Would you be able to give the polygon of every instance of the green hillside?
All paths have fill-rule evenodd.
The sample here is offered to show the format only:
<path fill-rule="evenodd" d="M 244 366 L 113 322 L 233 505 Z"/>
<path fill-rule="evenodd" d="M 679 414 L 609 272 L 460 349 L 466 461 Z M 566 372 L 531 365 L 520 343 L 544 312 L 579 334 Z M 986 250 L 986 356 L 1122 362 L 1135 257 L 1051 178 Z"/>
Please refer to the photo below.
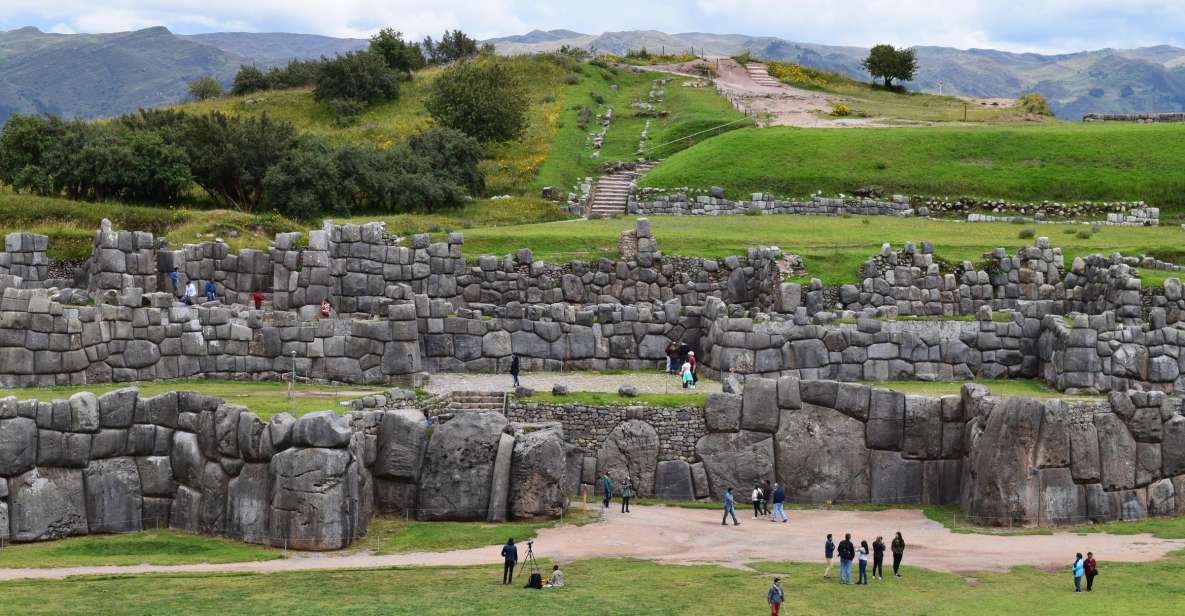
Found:
<path fill-rule="evenodd" d="M 1185 125 L 1084 125 L 1054 124 L 1036 126 L 885 128 L 850 130 L 817 130 L 786 128 L 744 129 L 720 136 L 671 157 L 643 179 L 643 186 L 666 188 L 722 186 L 734 199 L 759 191 L 785 196 L 805 196 L 821 190 L 826 194 L 846 193 L 870 183 L 882 186 L 886 192 L 938 196 L 968 196 L 1025 200 L 1142 200 L 1178 211 L 1185 203 L 1185 176 L 1179 172 L 1185 162 Z"/>

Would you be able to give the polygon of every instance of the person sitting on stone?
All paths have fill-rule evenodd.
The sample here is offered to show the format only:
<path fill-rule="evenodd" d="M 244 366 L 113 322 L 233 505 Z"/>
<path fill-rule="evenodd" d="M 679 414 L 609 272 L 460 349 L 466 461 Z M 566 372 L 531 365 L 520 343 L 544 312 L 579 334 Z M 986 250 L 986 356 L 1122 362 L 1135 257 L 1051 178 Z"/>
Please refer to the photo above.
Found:
<path fill-rule="evenodd" d="M 553 570 L 550 577 L 544 587 L 549 588 L 556 588 L 564 586 L 564 575 L 558 565 L 553 565 Z"/>
<path fill-rule="evenodd" d="M 329 318 L 331 314 L 331 305 L 328 298 L 324 298 L 321 304 L 320 311 L 322 318 Z"/>

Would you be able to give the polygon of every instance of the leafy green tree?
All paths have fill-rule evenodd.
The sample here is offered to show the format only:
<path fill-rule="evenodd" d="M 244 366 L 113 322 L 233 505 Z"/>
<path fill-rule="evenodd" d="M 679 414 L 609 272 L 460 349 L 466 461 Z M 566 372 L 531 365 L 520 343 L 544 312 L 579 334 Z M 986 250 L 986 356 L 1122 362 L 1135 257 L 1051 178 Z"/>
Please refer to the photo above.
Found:
<path fill-rule="evenodd" d="M 484 176 L 479 166 L 483 156 L 483 148 L 476 139 L 458 130 L 445 127 L 435 127 L 410 136 L 402 145 L 407 150 L 408 155 L 426 160 L 428 167 L 434 170 L 439 176 L 450 179 L 458 184 L 470 195 L 478 195 L 485 189 Z"/>
<path fill-rule="evenodd" d="M 424 54 L 430 64 L 445 64 L 470 57 L 479 54 L 479 49 L 477 41 L 459 30 L 446 31 L 439 42 L 434 42 L 431 37 L 426 37 L 422 45 Z"/>
<path fill-rule="evenodd" d="M 382 57 L 365 51 L 357 51 L 324 60 L 314 86 L 314 98 L 319 101 L 329 101 L 335 99 L 353 100 L 368 104 L 392 99 L 398 97 L 399 87 L 398 74 L 390 68 Z"/>
<path fill-rule="evenodd" d="M 224 93 L 223 87 L 217 80 L 210 76 L 203 76 L 188 83 L 188 93 L 190 98 L 195 101 L 202 101 L 221 97 Z"/>
<path fill-rule="evenodd" d="M 1020 108 L 1029 113 L 1046 116 L 1052 116 L 1054 115 L 1048 105 L 1047 99 L 1039 93 L 1034 92 L 1020 96 L 1017 103 Z"/>
<path fill-rule="evenodd" d="M 915 50 L 911 48 L 896 49 L 892 45 L 884 44 L 879 44 L 872 47 L 867 58 L 863 61 L 862 66 L 873 78 L 883 78 L 885 88 L 891 88 L 893 80 L 909 81 L 913 79 L 918 67 Z"/>
<path fill-rule="evenodd" d="M 369 45 L 370 52 L 383 58 L 389 67 L 403 74 L 409 78 L 414 71 L 424 68 L 426 61 L 420 44 L 403 40 L 402 33 L 391 28 L 384 28 L 377 34 L 371 37 Z"/>
<path fill-rule="evenodd" d="M 284 89 L 310 86 L 315 83 L 323 62 L 319 60 L 306 60 L 292 59 L 283 67 L 273 67 L 268 70 L 265 76 L 268 89 Z"/>
<path fill-rule="evenodd" d="M 61 119 L 52 116 L 48 118 L 36 115 L 12 114 L 5 123 L 0 136 L 0 183 L 9 185 L 19 192 L 24 191 L 42 195 L 52 193 L 52 174 L 48 166 L 50 152 L 56 145 L 60 132 Z"/>
<path fill-rule="evenodd" d="M 443 71 L 433 82 L 425 106 L 436 121 L 444 126 L 462 131 L 483 143 L 508 141 L 518 138 L 526 128 L 528 103 L 526 92 L 512 70 L 504 63 L 492 58 L 483 58 L 456 63 Z"/>
<path fill-rule="evenodd" d="M 231 93 L 235 95 L 244 95 L 268 89 L 269 87 L 268 81 L 263 72 L 253 65 L 241 65 L 234 78 L 232 86 Z"/>
<path fill-rule="evenodd" d="M 309 220 L 326 213 L 349 214 L 349 203 L 344 192 L 334 151 L 321 140 L 308 137 L 303 137 L 296 140 L 281 159 L 268 169 L 263 179 L 264 195 L 264 204 L 267 208 L 296 219 Z"/>
<path fill-rule="evenodd" d="M 265 176 L 270 167 L 283 159 L 295 142 L 297 135 L 291 124 L 272 120 L 266 113 L 256 117 L 229 116 L 220 112 L 213 112 L 204 115 L 190 117 L 182 136 L 190 162 L 193 180 L 213 198 L 241 211 L 255 211 L 263 196 Z"/>

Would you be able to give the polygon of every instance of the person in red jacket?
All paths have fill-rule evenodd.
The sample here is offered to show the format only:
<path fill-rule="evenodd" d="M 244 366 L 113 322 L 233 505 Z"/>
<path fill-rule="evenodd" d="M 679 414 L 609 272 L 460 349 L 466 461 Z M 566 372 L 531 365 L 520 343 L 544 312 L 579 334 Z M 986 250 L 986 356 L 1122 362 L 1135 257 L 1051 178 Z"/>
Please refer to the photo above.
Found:
<path fill-rule="evenodd" d="M 697 367 L 698 363 L 693 351 L 689 351 L 687 360 L 690 365 L 691 371 L 692 383 L 691 387 L 694 389 L 698 381 L 697 371 Z"/>
<path fill-rule="evenodd" d="M 255 310 L 261 309 L 262 304 L 264 300 L 264 296 L 261 291 L 257 290 L 253 292 L 252 298 L 254 303 Z"/>
<path fill-rule="evenodd" d="M 1098 575 L 1097 564 L 1092 552 L 1088 552 L 1084 564 L 1084 570 L 1087 583 L 1087 592 L 1091 592 L 1093 587 L 1093 579 Z"/>

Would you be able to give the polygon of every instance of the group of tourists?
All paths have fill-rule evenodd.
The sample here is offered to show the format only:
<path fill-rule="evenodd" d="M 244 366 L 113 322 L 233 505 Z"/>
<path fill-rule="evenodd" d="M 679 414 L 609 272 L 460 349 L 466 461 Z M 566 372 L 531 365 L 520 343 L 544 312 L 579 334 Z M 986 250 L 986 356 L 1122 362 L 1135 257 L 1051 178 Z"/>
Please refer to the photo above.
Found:
<path fill-rule="evenodd" d="M 509 538 L 506 544 L 502 546 L 501 555 L 504 561 L 502 584 L 507 585 L 512 583 L 515 568 L 518 562 L 518 550 L 513 538 Z M 565 577 L 558 564 L 553 566 L 550 578 L 543 580 L 536 567 L 533 571 L 525 588 L 557 588 L 565 586 Z"/>
<path fill-rule="evenodd" d="M 684 389 L 695 389 L 698 379 L 697 371 L 698 363 L 695 354 L 687 344 L 682 343 L 677 345 L 673 342 L 668 342 L 665 351 L 667 360 L 666 365 L 666 373 L 673 375 L 678 375 Z"/>
<path fill-rule="evenodd" d="M 754 510 L 753 519 L 768 515 L 771 522 L 781 521 L 785 523 L 790 520 L 784 510 L 785 498 L 785 491 L 783 486 L 775 481 L 772 485 L 768 479 L 761 484 L 755 484 L 751 495 Z"/>
<path fill-rule="evenodd" d="M 629 504 L 635 493 L 635 488 L 632 482 L 631 476 L 627 473 L 621 481 L 619 485 L 615 485 L 611 477 L 609 472 L 605 472 L 601 479 L 603 496 L 602 503 L 606 510 L 611 504 L 616 490 L 620 496 L 621 502 L 621 513 L 630 513 Z"/>
<path fill-rule="evenodd" d="M 823 575 L 824 579 L 830 579 L 834 558 L 838 555 L 840 584 L 852 584 L 852 563 L 858 561 L 858 577 L 855 585 L 868 585 L 868 564 L 870 554 L 872 558 L 872 579 L 884 581 L 883 564 L 886 547 L 883 536 L 877 536 L 870 547 L 868 540 L 861 540 L 858 548 L 851 538 L 851 534 L 847 533 L 838 545 L 834 543 L 832 534 L 827 534 L 824 549 L 826 565 Z M 897 532 L 889 547 L 892 555 L 892 570 L 895 577 L 901 578 L 900 568 L 906 545 L 901 533 Z"/>
<path fill-rule="evenodd" d="M 191 279 L 182 287 L 180 283 L 180 274 L 178 269 L 174 268 L 169 277 L 173 292 L 181 303 L 188 306 L 194 305 L 197 295 L 197 287 Z M 213 302 L 217 300 L 217 288 L 212 280 L 206 280 L 204 287 L 206 302 Z M 255 310 L 261 309 L 265 298 L 261 290 L 256 290 L 251 294 Z M 322 303 L 322 317 L 329 317 L 329 302 L 326 298 Z"/>
<path fill-rule="evenodd" d="M 1094 579 L 1098 574 L 1098 569 L 1097 564 L 1092 552 L 1087 552 L 1085 559 L 1081 553 L 1077 553 L 1075 561 L 1072 567 L 1074 579 L 1075 592 L 1082 592 L 1082 578 L 1086 577 L 1086 592 L 1093 592 Z"/>

